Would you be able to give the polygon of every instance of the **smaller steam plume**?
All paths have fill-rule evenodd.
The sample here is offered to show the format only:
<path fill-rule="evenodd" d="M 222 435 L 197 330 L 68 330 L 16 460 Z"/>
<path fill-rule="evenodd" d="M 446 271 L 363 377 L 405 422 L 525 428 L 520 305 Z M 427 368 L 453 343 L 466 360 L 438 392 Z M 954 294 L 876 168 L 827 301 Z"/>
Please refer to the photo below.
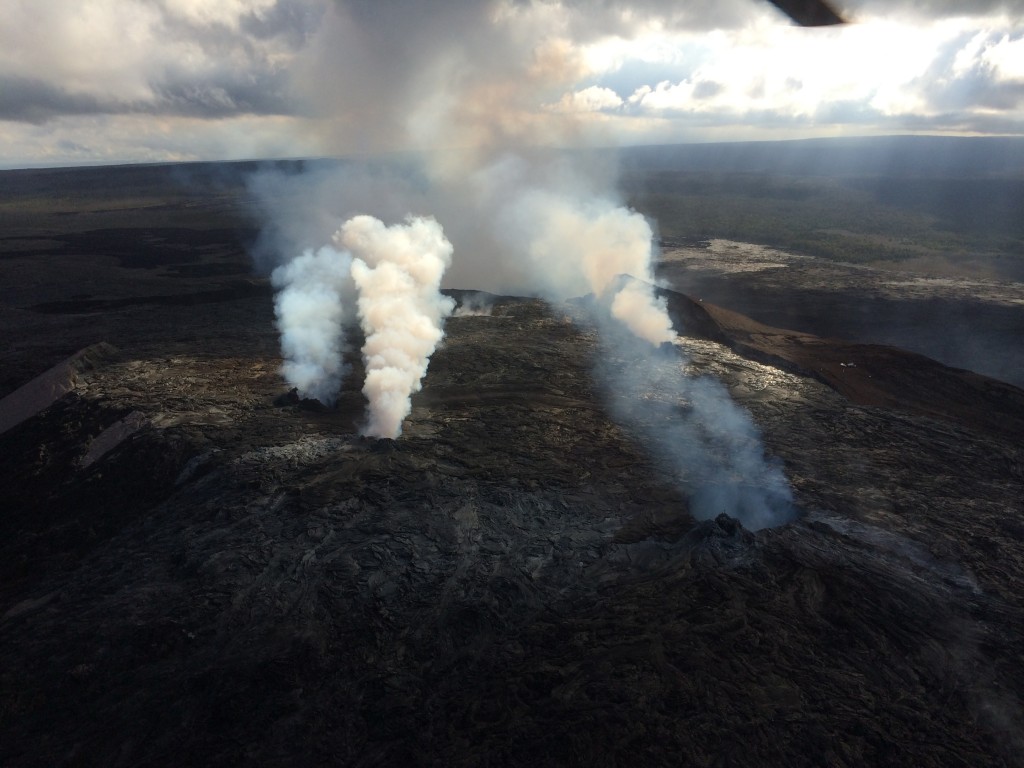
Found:
<path fill-rule="evenodd" d="M 633 280 L 629 280 L 614 293 L 610 308 L 612 316 L 621 322 L 635 335 L 653 344 L 658 344 L 675 341 L 676 336 L 664 302 L 656 299 L 649 284 Z"/>
<path fill-rule="evenodd" d="M 480 317 L 491 316 L 493 311 L 492 297 L 482 292 L 476 292 L 463 295 L 459 304 L 451 316 L 459 318 L 472 317 Z"/>
<path fill-rule="evenodd" d="M 526 193 L 514 207 L 513 216 L 522 229 L 535 231 L 536 235 L 527 247 L 530 261 L 552 298 L 590 292 L 606 305 L 612 317 L 624 324 L 633 334 L 655 345 L 676 339 L 664 302 L 655 297 L 652 289 L 653 233 L 649 223 L 641 214 L 601 197 L 578 197 L 537 190 Z M 638 280 L 623 280 L 625 274 Z"/>
<path fill-rule="evenodd" d="M 722 383 L 707 376 L 692 376 L 687 370 L 687 362 L 676 347 L 665 345 L 657 348 L 629 343 L 621 329 L 605 328 L 601 338 L 603 353 L 598 364 L 599 378 L 608 389 L 608 402 L 619 420 L 642 433 L 648 446 L 689 492 L 691 513 L 698 520 L 711 519 L 724 512 L 741 521 L 750 531 L 780 525 L 795 518 L 792 491 L 779 462 L 766 456 L 759 429 L 748 411 L 735 403 Z"/>
<path fill-rule="evenodd" d="M 347 371 L 343 362 L 345 306 L 354 294 L 350 275 L 351 255 L 325 246 L 316 252 L 309 250 L 290 262 L 275 269 L 270 277 L 277 292 L 275 299 L 275 310 L 284 360 L 282 373 L 286 380 L 303 394 L 329 405 L 334 403 L 343 378 Z"/>
<path fill-rule="evenodd" d="M 361 215 L 348 219 L 332 238 L 336 246 L 306 252 L 272 272 L 271 280 L 276 289 L 275 308 L 284 359 L 282 375 L 300 394 L 333 405 L 347 370 L 344 360 L 346 327 L 353 324 L 357 314 L 366 338 L 362 351 L 367 372 L 363 392 L 368 401 L 368 419 L 362 434 L 378 437 L 398 438 L 403 420 L 411 412 L 411 395 L 419 390 L 431 355 L 443 336 L 443 321 L 454 310 L 455 301 L 440 294 L 440 280 L 451 261 L 452 247 L 433 218 L 409 217 L 405 223 L 387 227 L 377 218 Z"/>
<path fill-rule="evenodd" d="M 369 403 L 369 419 L 363 433 L 371 436 L 396 438 L 400 433 L 403 419 L 411 412 L 411 395 L 420 390 L 430 357 L 443 335 L 443 321 L 454 309 L 455 301 L 440 294 L 440 280 L 451 261 L 452 246 L 444 236 L 441 226 L 432 218 L 409 217 L 404 225 L 386 226 L 371 216 L 358 216 L 346 222 L 339 232 L 340 240 L 355 256 L 352 265 L 352 277 L 359 291 L 358 313 L 366 338 L 362 353 L 367 368 L 363 392 Z"/>
<path fill-rule="evenodd" d="M 692 514 L 699 519 L 712 518 L 725 511 L 753 530 L 784 523 L 793 517 L 792 492 L 779 464 L 765 455 L 759 432 L 749 413 L 733 402 L 724 386 L 711 378 L 690 376 L 674 342 L 678 340 L 664 301 L 656 297 L 652 283 L 654 252 L 652 229 L 644 217 L 606 198 L 534 190 L 525 192 L 514 205 L 510 224 L 534 235 L 525 245 L 529 261 L 552 299 L 589 291 L 595 298 L 589 305 L 600 332 L 602 353 L 597 365 L 598 379 L 607 385 L 609 402 L 620 421 L 637 430 L 690 492 Z"/>

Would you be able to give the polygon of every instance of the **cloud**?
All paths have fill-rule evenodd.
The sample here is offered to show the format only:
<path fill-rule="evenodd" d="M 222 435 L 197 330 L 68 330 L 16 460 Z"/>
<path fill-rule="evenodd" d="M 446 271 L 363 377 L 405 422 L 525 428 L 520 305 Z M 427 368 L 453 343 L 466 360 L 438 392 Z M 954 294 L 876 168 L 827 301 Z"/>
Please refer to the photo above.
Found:
<path fill-rule="evenodd" d="M 277 5 L 276 0 L 221 0 L 215 3 L 204 0 L 162 0 L 158 6 L 168 18 L 179 19 L 197 27 L 221 26 L 237 29 L 244 18 L 262 18 Z"/>
<path fill-rule="evenodd" d="M 319 0 L 260 0 L 211 3 L 204 0 L 108 0 L 71 4 L 53 0 L 12 3 L 0 32 L 0 119 L 39 123 L 62 115 L 148 113 L 158 115 L 182 115 L 217 118 L 242 114 L 286 114 L 292 112 L 285 75 L 288 63 L 313 30 L 322 10 Z"/>
<path fill-rule="evenodd" d="M 973 34 L 966 33 L 944 45 L 929 70 L 919 81 L 920 91 L 930 113 L 956 111 L 960 112 L 980 108 L 988 112 L 1008 112 L 1024 108 L 1024 36 L 984 30 Z"/>
<path fill-rule="evenodd" d="M 997 40 L 990 36 L 991 44 L 984 47 L 982 54 L 983 60 L 993 68 L 1001 78 L 1017 80 L 1024 80 L 1024 33 L 1018 32 L 1012 35 L 1008 34 L 1001 34 Z"/>
<path fill-rule="evenodd" d="M 567 112 L 595 112 L 605 110 L 616 110 L 624 105 L 623 99 L 614 91 L 608 88 L 594 85 L 584 89 L 563 95 L 556 107 L 559 110 Z"/>
<path fill-rule="evenodd" d="M 283 72 L 263 72 L 239 75 L 227 71 L 220 77 L 213 77 L 197 83 L 186 77 L 170 77 L 164 82 L 155 84 L 153 88 L 153 100 L 145 105 L 145 111 L 161 114 L 185 115 L 197 117 L 216 118 L 247 114 L 268 115 L 286 115 L 294 112 L 294 106 L 284 86 Z"/>
<path fill-rule="evenodd" d="M 54 84 L 26 77 L 5 75 L 0 74 L 0 120 L 10 120 L 40 123 L 58 115 L 71 115 L 94 114 L 105 112 L 110 107 L 93 95 L 71 93 Z"/>
<path fill-rule="evenodd" d="M 854 20 L 862 15 L 911 17 L 921 19 L 935 19 L 989 16 L 997 15 L 1020 18 L 1024 11 L 1024 0 L 972 0 L 969 4 L 959 0 L 844 0 L 835 4 Z"/>
<path fill-rule="evenodd" d="M 1002 29 L 1006 19 L 951 20 L 912 25 L 877 17 L 839 29 L 807 31 L 778 25 L 752 26 L 737 37 L 718 33 L 700 36 L 701 58 L 689 61 L 683 78 L 656 80 L 639 85 L 631 92 L 616 92 L 626 103 L 624 112 L 636 117 L 665 119 L 681 126 L 725 127 L 745 125 L 765 129 L 800 126 L 873 132 L 906 130 L 915 124 L 928 125 L 927 130 L 985 132 L 995 126 L 1003 133 L 1024 111 L 1022 96 L 1024 49 L 1020 34 Z M 697 36 L 683 35 L 675 39 L 680 49 Z M 615 79 L 605 74 L 598 81 L 606 83 Z"/>
<path fill-rule="evenodd" d="M 766 4 L 760 5 L 749 0 L 695 0 L 667 3 L 660 0 L 600 0 L 567 0 L 557 4 L 570 19 L 568 23 L 575 39 L 583 42 L 609 35 L 632 37 L 649 30 L 671 31 L 676 30 L 702 31 L 743 27 L 755 15 L 770 16 L 778 12 Z"/>
<path fill-rule="evenodd" d="M 307 127 L 303 121 L 288 116 L 236 116 L 214 120 L 181 116 L 162 116 L 140 113 L 136 114 L 94 114 L 62 115 L 38 124 L 0 120 L 0 167 L 24 167 L 38 165 L 112 164 L 127 162 L 175 162 L 209 159 L 231 160 L 295 156 Z"/>
<path fill-rule="evenodd" d="M 461 0 L 432 4 L 405 0 L 94 0 L 82 4 L 55 0 L 10 0 L 0 34 L 0 132 L 8 142 L 0 151 L 0 163 L 42 162 L 41 143 L 48 159 L 59 156 L 60 142 L 90 148 L 94 157 L 117 156 L 118 147 L 104 146 L 97 125 L 137 126 L 144 135 L 122 141 L 119 160 L 149 160 L 154 155 L 211 159 L 235 155 L 229 135 L 242 124 L 259 139 L 235 134 L 236 141 L 259 151 L 285 146 L 287 155 L 351 154 L 405 149 L 472 148 L 485 159 L 494 147 L 736 137 L 800 125 L 800 130 L 878 132 L 927 123 L 929 130 L 1000 130 L 1021 133 L 1024 1 L 975 3 L 847 0 L 836 5 L 856 23 L 830 29 L 800 30 L 764 0 L 701 0 L 672 4 L 649 0 Z M 179 140 L 179 133 L 196 139 L 191 150 Z M 453 163 L 450 173 L 463 173 L 466 164 Z M 163 132 L 165 147 L 151 142 Z"/>

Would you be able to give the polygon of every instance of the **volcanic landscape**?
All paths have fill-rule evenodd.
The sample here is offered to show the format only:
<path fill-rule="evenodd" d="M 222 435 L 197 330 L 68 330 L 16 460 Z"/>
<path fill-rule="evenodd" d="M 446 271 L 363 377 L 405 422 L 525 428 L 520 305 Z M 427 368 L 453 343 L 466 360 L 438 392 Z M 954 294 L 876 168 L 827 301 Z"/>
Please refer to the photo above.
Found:
<path fill-rule="evenodd" d="M 451 317 L 398 440 L 360 437 L 364 412 L 358 343 L 336 408 L 290 395 L 284 381 L 270 283 L 254 274 L 247 251 L 258 236 L 242 184 L 180 185 L 181 169 L 171 166 L 4 172 L 0 248 L 0 457 L 0 766 L 326 765 L 1005 766 L 1024 764 L 1024 389 L 896 347 L 769 326 L 707 297 L 739 248 L 747 248 L 745 276 L 770 270 L 773 303 L 785 315 L 785 290 L 814 290 L 815 261 L 721 240 L 665 243 L 660 289 L 680 339 L 664 353 L 678 356 L 678 377 L 715 376 L 753 420 L 792 488 L 797 517 L 784 525 L 750 532 L 727 509 L 707 520 L 692 517 L 688 483 L 647 444 L 643 431 L 614 417 L 617 392 L 593 376 L 595 365 L 629 367 L 602 346 L 581 299 L 561 303 L 451 289 L 446 294 L 471 311 Z M 982 301 L 1019 320 L 1024 292 L 1019 281 L 982 282 Z M 886 272 L 887 302 L 911 301 L 898 291 L 930 289 L 928 279 Z M 865 286 L 828 281 L 836 296 Z M 645 398 L 667 398 L 653 383 Z"/>

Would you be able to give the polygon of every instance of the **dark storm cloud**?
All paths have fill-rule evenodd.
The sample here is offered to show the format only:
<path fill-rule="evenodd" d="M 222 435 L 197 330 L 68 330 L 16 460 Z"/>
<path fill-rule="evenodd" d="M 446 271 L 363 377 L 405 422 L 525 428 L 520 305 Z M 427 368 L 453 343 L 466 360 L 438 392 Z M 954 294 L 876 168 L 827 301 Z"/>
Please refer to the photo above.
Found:
<path fill-rule="evenodd" d="M 0 75 L 0 120 L 7 120 L 39 124 L 59 115 L 77 115 L 98 114 L 110 110 L 122 110 L 125 105 L 105 103 L 93 96 L 71 93 L 55 85 L 36 79 L 5 75 Z"/>
<path fill-rule="evenodd" d="M 287 114 L 290 108 L 282 76 L 262 73 L 257 76 L 219 81 L 196 82 L 186 79 L 157 82 L 152 85 L 152 98 L 132 102 L 100 98 L 87 94 L 76 94 L 50 83 L 35 79 L 0 75 L 0 120 L 41 124 L 60 116 L 111 114 L 144 114 L 186 116 L 212 119 L 241 114 Z"/>
<path fill-rule="evenodd" d="M 163 4 L 158 5 L 161 17 L 161 34 L 167 39 L 180 41 L 199 46 L 205 53 L 218 55 L 225 59 L 241 54 L 250 58 L 251 65 L 264 63 L 257 43 L 271 41 L 293 51 L 300 49 L 318 27 L 326 6 L 324 0 L 278 0 L 272 6 L 258 12 L 252 10 L 237 17 L 237 27 L 223 21 L 186 16 Z"/>
<path fill-rule="evenodd" d="M 162 34 L 169 38 L 200 47 L 209 58 L 209 65 L 199 76 L 184 66 L 171 64 L 154 78 L 151 84 L 156 99 L 152 111 L 167 114 L 176 114 L 215 119 L 240 114 L 288 115 L 294 111 L 294 104 L 288 95 L 289 86 L 286 69 L 268 56 L 258 43 L 272 41 L 289 53 L 297 52 L 307 43 L 323 17 L 324 5 L 316 0 L 279 0 L 271 7 L 258 13 L 251 11 L 238 19 L 238 28 L 222 23 L 203 23 L 175 14 L 163 7 Z"/>
<path fill-rule="evenodd" d="M 962 110 L 970 108 L 981 108 L 1006 112 L 1024 107 L 1024 81 L 1000 81 L 995 78 L 991 69 L 979 66 L 943 85 L 928 83 L 924 90 L 930 104 L 934 109 L 942 111 Z"/>
<path fill-rule="evenodd" d="M 220 78 L 197 82 L 185 77 L 178 78 L 170 77 L 166 81 L 153 83 L 154 102 L 147 105 L 142 111 L 172 115 L 177 115 L 213 119 L 242 114 L 269 115 L 290 114 L 293 110 L 293 105 L 289 97 L 286 79 L 283 72 L 229 73 Z"/>
<path fill-rule="evenodd" d="M 280 0 L 272 8 L 261 14 L 250 13 L 241 18 L 240 26 L 243 31 L 254 38 L 263 40 L 277 38 L 284 40 L 291 47 L 298 50 L 315 31 L 323 16 L 323 7 L 317 3 L 313 3 L 308 0 Z"/>

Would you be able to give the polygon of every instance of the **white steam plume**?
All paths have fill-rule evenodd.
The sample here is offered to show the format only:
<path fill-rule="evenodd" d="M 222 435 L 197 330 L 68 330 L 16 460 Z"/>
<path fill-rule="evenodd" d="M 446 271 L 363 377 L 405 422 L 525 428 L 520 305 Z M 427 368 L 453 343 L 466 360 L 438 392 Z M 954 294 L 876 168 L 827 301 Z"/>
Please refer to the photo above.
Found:
<path fill-rule="evenodd" d="M 429 211 L 441 220 L 459 258 L 448 278 L 460 288 L 541 295 L 553 301 L 590 293 L 609 356 L 624 350 L 635 356 L 629 372 L 635 377 L 636 407 L 616 411 L 633 428 L 654 430 L 642 437 L 661 454 L 675 456 L 700 516 L 720 507 L 755 527 L 786 519 L 788 487 L 779 469 L 766 460 L 750 416 L 731 402 L 724 388 L 684 381 L 688 389 L 675 393 L 688 404 L 651 414 L 645 394 L 653 381 L 683 378 L 677 351 L 658 348 L 676 339 L 665 305 L 652 290 L 654 252 L 651 226 L 638 214 L 619 204 L 614 169 L 597 154 L 580 151 L 581 143 L 608 144 L 599 134 L 600 121 L 581 122 L 578 115 L 551 108 L 588 76 L 588 55 L 581 43 L 616 33 L 625 21 L 616 4 L 457 0 L 439 5 L 400 0 L 385 4 L 338 0 L 328 5 L 322 25 L 294 73 L 299 98 L 320 118 L 324 153 L 347 155 L 400 148 L 422 151 L 420 168 L 397 161 L 356 174 L 351 163 L 320 183 L 310 207 L 286 193 L 267 200 L 279 233 L 294 238 L 276 252 L 299 252 L 309 232 L 280 222 L 291 213 L 315 225 L 347 218 L 356 209 L 388 221 L 406 210 Z M 395 283 L 417 296 L 416 284 L 377 252 L 393 252 L 392 245 L 366 244 L 359 255 L 360 316 L 367 333 L 367 397 L 371 399 L 371 427 L 375 434 L 396 434 L 439 334 L 444 310 L 406 312 L 389 287 Z M 634 21 L 641 26 L 657 15 L 657 4 L 644 2 Z M 673 440 L 685 438 L 686 455 L 671 451 Z M 616 388 L 616 374 L 600 369 Z M 307 176 L 294 183 L 312 189 Z M 575 147 L 565 153 L 543 148 Z M 673 366 L 661 359 L 671 351 Z M 370 231 L 384 232 L 379 222 Z"/>
<path fill-rule="evenodd" d="M 358 314 L 367 339 L 362 351 L 366 367 L 366 376 L 363 391 L 369 402 L 368 422 L 363 434 L 378 437 L 398 438 L 403 420 L 411 412 L 411 395 L 419 390 L 430 356 L 443 336 L 443 321 L 454 310 L 455 302 L 440 293 L 441 279 L 451 260 L 452 246 L 444 236 L 441 226 L 431 218 L 409 217 L 404 225 L 385 226 L 380 220 L 365 215 L 352 218 L 344 224 L 336 237 L 354 256 L 350 273 L 359 291 Z"/>
<path fill-rule="evenodd" d="M 676 336 L 664 303 L 654 296 L 649 283 L 630 281 L 616 292 L 612 301 L 611 310 L 612 316 L 623 323 L 637 336 L 654 344 L 658 344 L 675 341 Z"/>
<path fill-rule="evenodd" d="M 272 283 L 278 292 L 275 298 L 275 310 L 284 360 L 281 371 L 284 378 L 303 395 L 331 405 L 335 402 L 345 370 L 343 361 L 344 341 L 343 326 L 345 315 L 346 298 L 352 295 L 350 272 L 351 255 L 327 247 L 314 252 L 310 250 L 274 270 L 271 276 Z"/>
<path fill-rule="evenodd" d="M 509 224 L 525 235 L 527 257 L 536 281 L 553 300 L 592 292 L 615 318 L 637 336 L 655 345 L 676 339 L 664 302 L 657 299 L 653 292 L 653 235 L 650 225 L 642 215 L 602 197 L 529 189 L 515 197 L 508 212 Z"/>

